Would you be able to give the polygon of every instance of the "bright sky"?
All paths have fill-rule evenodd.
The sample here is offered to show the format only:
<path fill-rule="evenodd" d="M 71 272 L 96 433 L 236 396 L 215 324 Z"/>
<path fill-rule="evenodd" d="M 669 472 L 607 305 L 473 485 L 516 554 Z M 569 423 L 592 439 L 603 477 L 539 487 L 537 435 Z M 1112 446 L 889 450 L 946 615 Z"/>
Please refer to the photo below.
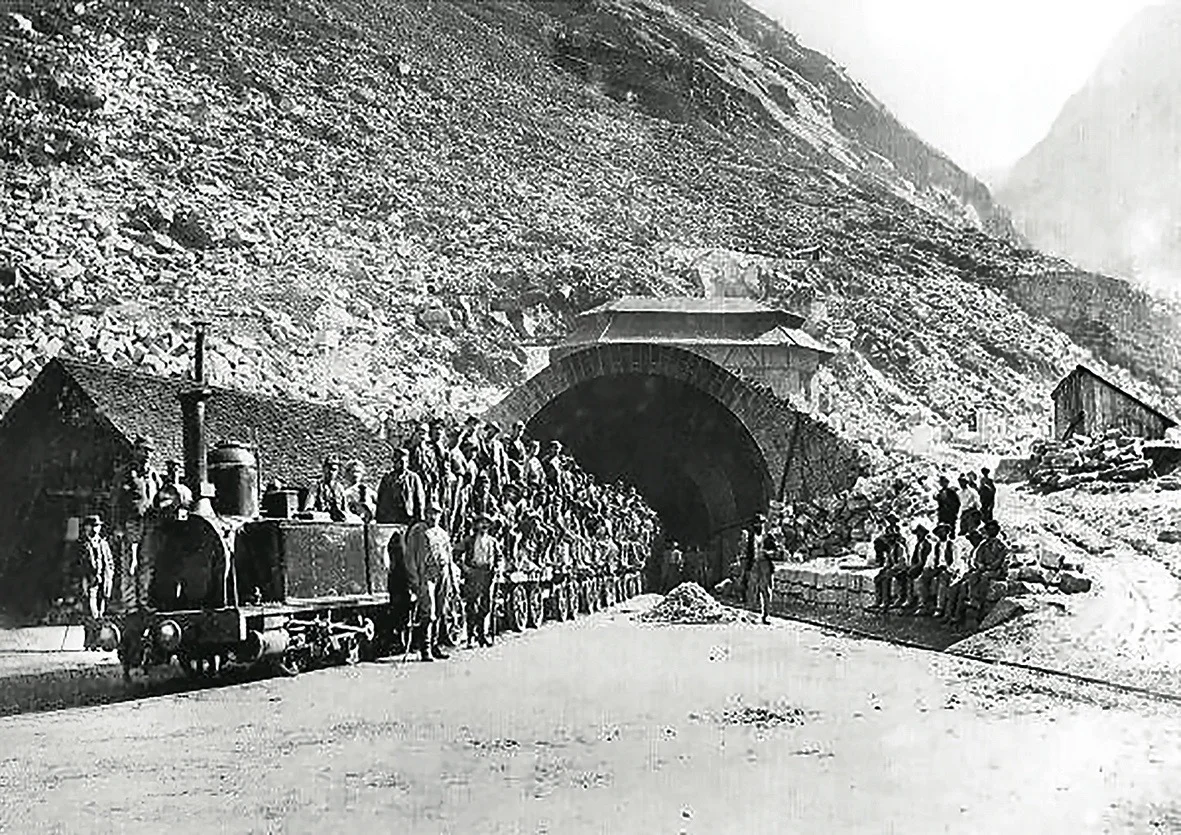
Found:
<path fill-rule="evenodd" d="M 1012 165 L 1044 136 L 1068 97 L 1082 87 L 1124 25 L 1151 0 L 747 0 L 783 23 L 806 46 L 819 50 L 844 67 L 910 127 L 965 168 L 987 179 Z"/>

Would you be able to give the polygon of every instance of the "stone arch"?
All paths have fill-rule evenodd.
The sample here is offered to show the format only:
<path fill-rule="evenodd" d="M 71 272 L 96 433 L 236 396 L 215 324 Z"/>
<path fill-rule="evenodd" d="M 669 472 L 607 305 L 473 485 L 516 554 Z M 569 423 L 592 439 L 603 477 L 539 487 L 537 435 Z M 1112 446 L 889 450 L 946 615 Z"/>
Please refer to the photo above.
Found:
<path fill-rule="evenodd" d="M 505 427 L 520 419 L 536 438 L 560 438 L 583 465 L 603 478 L 627 477 L 642 488 L 676 538 L 708 542 L 748 521 L 774 498 L 821 498 L 849 487 L 857 475 L 856 452 L 829 429 L 800 413 L 765 387 L 739 377 L 706 358 L 681 348 L 647 343 L 612 343 L 589 346 L 564 354 L 492 407 L 484 417 Z"/>

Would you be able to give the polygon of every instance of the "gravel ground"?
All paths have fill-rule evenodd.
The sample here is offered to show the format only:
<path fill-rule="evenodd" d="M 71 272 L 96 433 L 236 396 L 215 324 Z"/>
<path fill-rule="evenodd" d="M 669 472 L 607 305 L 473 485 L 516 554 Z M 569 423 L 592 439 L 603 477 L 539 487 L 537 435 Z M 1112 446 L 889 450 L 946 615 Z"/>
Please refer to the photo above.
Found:
<path fill-rule="evenodd" d="M 790 622 L 685 627 L 637 623 L 634 614 L 657 600 L 647 596 L 610 612 L 528 633 L 436 665 L 390 661 L 97 706 L 0 718 L 0 784 L 8 801 L 0 807 L 0 832 L 343 832 L 372 826 L 407 832 L 714 833 L 847 832 L 1177 832 L 1181 824 L 1181 708 L 873 641 L 856 641 Z"/>

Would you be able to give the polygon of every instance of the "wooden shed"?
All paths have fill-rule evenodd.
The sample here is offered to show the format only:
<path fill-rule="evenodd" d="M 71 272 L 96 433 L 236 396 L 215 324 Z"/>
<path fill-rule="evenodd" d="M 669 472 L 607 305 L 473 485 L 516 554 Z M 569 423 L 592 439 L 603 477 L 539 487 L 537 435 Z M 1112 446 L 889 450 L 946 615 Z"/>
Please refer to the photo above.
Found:
<path fill-rule="evenodd" d="M 1176 421 L 1085 365 L 1079 365 L 1053 390 L 1055 438 L 1063 439 L 1073 434 L 1099 435 L 1110 429 L 1118 429 L 1130 435 L 1151 439 L 1163 438 L 1167 430 L 1178 425 Z"/>

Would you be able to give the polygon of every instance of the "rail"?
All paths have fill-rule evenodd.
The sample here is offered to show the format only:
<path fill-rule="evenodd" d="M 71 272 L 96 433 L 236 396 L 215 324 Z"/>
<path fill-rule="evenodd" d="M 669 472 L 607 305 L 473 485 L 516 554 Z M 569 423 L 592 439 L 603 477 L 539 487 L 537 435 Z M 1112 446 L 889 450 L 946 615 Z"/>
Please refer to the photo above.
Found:
<path fill-rule="evenodd" d="M 1104 687 L 1121 692 L 1181 705 L 1181 693 L 1174 693 L 1066 671 L 1023 662 L 992 658 L 975 653 L 956 651 L 938 650 L 916 641 L 890 637 L 849 626 L 831 623 L 798 615 L 777 613 L 772 616 L 842 633 L 861 638 L 948 657 L 960 658 L 995 667 L 1005 667 L 1039 674 L 1078 683 Z M 745 610 L 753 610 L 749 607 L 742 606 Z"/>

